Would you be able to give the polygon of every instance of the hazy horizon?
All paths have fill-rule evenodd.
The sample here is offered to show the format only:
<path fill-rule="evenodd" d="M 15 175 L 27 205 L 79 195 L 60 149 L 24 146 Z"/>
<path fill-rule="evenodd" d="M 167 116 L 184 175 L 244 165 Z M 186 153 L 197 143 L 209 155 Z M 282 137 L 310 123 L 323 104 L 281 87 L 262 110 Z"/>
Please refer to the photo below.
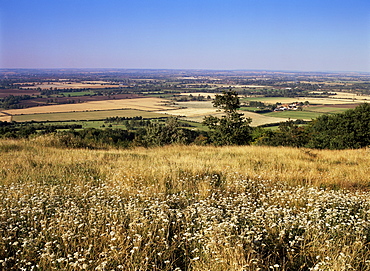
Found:
<path fill-rule="evenodd" d="M 0 0 L 0 68 L 49 69 L 164 69 L 191 70 L 228 70 L 314 72 L 370 72 L 370 2 L 365 0 L 343 1 L 299 1 L 289 0 L 279 1 L 231 0 L 227 1 L 193 0 L 170 1 L 166 0 L 142 1 L 58 0 L 54 1 Z"/>

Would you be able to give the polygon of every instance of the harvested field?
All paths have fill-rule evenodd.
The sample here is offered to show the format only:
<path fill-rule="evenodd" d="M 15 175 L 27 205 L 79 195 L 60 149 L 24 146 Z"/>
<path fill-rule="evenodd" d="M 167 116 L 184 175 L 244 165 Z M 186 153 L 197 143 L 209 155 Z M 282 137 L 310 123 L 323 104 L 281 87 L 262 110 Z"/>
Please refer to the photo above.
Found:
<path fill-rule="evenodd" d="M 253 126 L 253 127 L 271 123 L 276 123 L 285 122 L 286 120 L 285 118 L 275 117 L 262 115 L 262 114 L 255 113 L 253 112 L 243 111 L 245 117 L 253 119 L 252 120 L 251 126 Z"/>
<path fill-rule="evenodd" d="M 157 98 L 138 98 L 134 99 L 120 99 L 101 101 L 95 101 L 83 103 L 75 104 L 67 104 L 46 106 L 32 107 L 30 108 L 5 110 L 4 112 L 11 115 L 32 114 L 52 113 L 61 112 L 70 112 L 93 111 L 105 110 L 124 109 L 135 109 L 139 110 L 152 111 L 167 110 L 172 108 L 165 106 L 160 104 L 166 100 L 164 100 Z"/>
<path fill-rule="evenodd" d="M 134 94 L 116 94 L 118 95 L 102 96 L 104 95 L 91 96 L 87 95 L 87 96 L 65 97 L 40 98 L 37 98 L 28 100 L 24 100 L 19 103 L 21 106 L 26 107 L 34 107 L 36 106 L 50 104 L 50 100 L 52 100 L 52 104 L 56 105 L 57 104 L 72 104 L 88 102 L 95 101 L 103 101 L 115 99 L 127 99 L 138 98 L 141 96 Z"/>
<path fill-rule="evenodd" d="M 219 116 L 223 115 L 223 113 L 217 112 L 216 109 L 212 108 L 188 108 L 184 109 L 179 109 L 168 111 L 158 111 L 158 113 L 168 114 L 176 116 L 180 116 L 185 117 L 183 118 L 190 121 L 201 122 L 202 122 L 205 116 L 213 115 L 214 116 Z"/>
<path fill-rule="evenodd" d="M 349 99 L 362 100 L 366 100 L 370 101 L 370 95 L 358 95 L 353 93 L 339 92 L 331 92 L 333 93 L 337 94 L 336 95 L 332 97 L 343 99 Z"/>
<path fill-rule="evenodd" d="M 213 105 L 210 101 L 202 101 L 198 102 L 182 102 L 177 105 L 186 108 L 182 108 L 169 111 L 160 111 L 160 113 L 166 113 L 177 116 L 184 116 L 185 119 L 191 121 L 202 122 L 205 117 L 210 115 L 219 117 L 223 115 L 223 113 L 218 111 Z M 243 111 L 245 117 L 252 118 L 251 126 L 257 126 L 269 123 L 277 123 L 282 122 L 287 120 L 284 118 L 279 118 L 268 116 L 263 115 L 255 113 Z"/>
<path fill-rule="evenodd" d="M 145 111 L 137 110 L 126 109 L 122 110 L 114 110 L 100 111 L 78 112 L 51 113 L 41 114 L 17 115 L 13 117 L 13 121 L 22 122 L 36 121 L 40 122 L 49 121 L 69 121 L 74 120 L 78 121 L 83 120 L 101 120 L 105 119 L 109 117 L 132 117 L 141 116 L 144 118 L 158 118 L 165 117 L 165 115 L 157 113 Z"/>
<path fill-rule="evenodd" d="M 0 112 L 0 121 L 7 122 L 11 122 L 12 120 L 12 116 L 5 114 L 2 112 Z"/>

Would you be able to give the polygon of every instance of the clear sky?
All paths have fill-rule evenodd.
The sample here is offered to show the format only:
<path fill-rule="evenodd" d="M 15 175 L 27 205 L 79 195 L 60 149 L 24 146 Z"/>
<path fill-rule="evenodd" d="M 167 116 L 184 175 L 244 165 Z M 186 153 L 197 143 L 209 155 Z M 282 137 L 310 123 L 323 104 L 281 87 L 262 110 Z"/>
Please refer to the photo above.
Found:
<path fill-rule="evenodd" d="M 177 69 L 247 69 L 270 70 L 324 71 L 361 71 L 370 72 L 370 0 L 181 0 L 0 0 L 0 68 L 134 68 Z"/>

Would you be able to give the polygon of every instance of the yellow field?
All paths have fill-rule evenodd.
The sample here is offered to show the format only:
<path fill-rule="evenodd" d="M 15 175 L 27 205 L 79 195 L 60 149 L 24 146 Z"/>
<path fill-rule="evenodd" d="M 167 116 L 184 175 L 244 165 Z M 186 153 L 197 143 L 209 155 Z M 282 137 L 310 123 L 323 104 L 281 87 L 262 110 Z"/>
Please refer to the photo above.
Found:
<path fill-rule="evenodd" d="M 365 100 L 370 101 L 370 95 L 357 95 L 353 93 L 339 92 L 331 92 L 336 94 L 336 95 L 332 97 L 338 98 L 345 99 Z"/>
<path fill-rule="evenodd" d="M 172 108 L 165 106 L 160 104 L 166 100 L 158 98 L 138 98 L 136 99 L 126 99 L 114 100 L 96 101 L 77 104 L 68 104 L 45 106 L 36 107 L 21 109 L 17 109 L 5 110 L 5 112 L 11 115 L 32 114 L 67 112 L 89 111 L 102 110 L 127 109 L 135 109 L 148 111 L 152 111 L 167 110 Z"/>
<path fill-rule="evenodd" d="M 211 101 L 193 101 L 189 102 L 182 102 L 178 103 L 178 107 L 183 107 L 185 108 L 176 109 L 168 111 L 160 111 L 156 113 L 170 114 L 177 116 L 184 116 L 188 120 L 198 122 L 202 122 L 205 117 L 210 115 L 220 117 L 223 113 L 214 108 Z M 244 111 L 243 113 L 245 117 L 253 119 L 252 120 L 251 126 L 257 126 L 269 123 L 274 123 L 285 122 L 287 118 L 282 118 L 266 116 L 259 114 L 251 112 Z"/>
<path fill-rule="evenodd" d="M 0 121 L 7 122 L 11 122 L 11 116 L 4 114 L 1 112 L 0 113 Z"/>
<path fill-rule="evenodd" d="M 162 114 L 152 112 L 140 110 L 124 109 L 118 110 L 103 110 L 95 111 L 73 112 L 52 113 L 42 114 L 16 115 L 12 117 L 12 120 L 18 122 L 23 122 L 36 121 L 40 122 L 47 121 L 64 121 L 97 120 L 101 120 L 110 117 L 124 117 L 128 118 L 133 117 L 140 116 L 144 118 L 159 118 L 166 117 Z"/>
<path fill-rule="evenodd" d="M 169 111 L 160 111 L 156 112 L 159 113 L 168 114 L 176 116 L 184 116 L 186 120 L 188 120 L 198 122 L 202 122 L 205 116 L 213 115 L 214 116 L 220 116 L 223 114 L 221 113 L 216 111 L 216 109 L 208 108 L 188 108 L 184 109 L 177 109 Z"/>
<path fill-rule="evenodd" d="M 287 120 L 286 118 L 274 117 L 264 115 L 246 111 L 244 111 L 244 117 L 251 118 L 252 120 L 251 126 L 257 126 L 271 123 L 275 123 L 286 122 Z"/>

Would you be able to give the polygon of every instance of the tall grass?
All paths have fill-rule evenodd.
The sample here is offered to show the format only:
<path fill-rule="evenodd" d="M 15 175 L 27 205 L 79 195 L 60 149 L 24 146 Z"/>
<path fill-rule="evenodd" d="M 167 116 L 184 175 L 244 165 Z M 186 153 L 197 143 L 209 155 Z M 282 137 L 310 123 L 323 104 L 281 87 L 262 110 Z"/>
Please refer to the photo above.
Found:
<path fill-rule="evenodd" d="M 171 146 L 151 149 L 103 150 L 63 149 L 48 147 L 48 138 L 39 138 L 32 141 L 0 141 L 0 198 L 0 264 L 7 270 L 250 270 L 370 270 L 370 243 L 369 150 L 321 151 L 304 149 L 261 147 L 229 147 Z"/>

